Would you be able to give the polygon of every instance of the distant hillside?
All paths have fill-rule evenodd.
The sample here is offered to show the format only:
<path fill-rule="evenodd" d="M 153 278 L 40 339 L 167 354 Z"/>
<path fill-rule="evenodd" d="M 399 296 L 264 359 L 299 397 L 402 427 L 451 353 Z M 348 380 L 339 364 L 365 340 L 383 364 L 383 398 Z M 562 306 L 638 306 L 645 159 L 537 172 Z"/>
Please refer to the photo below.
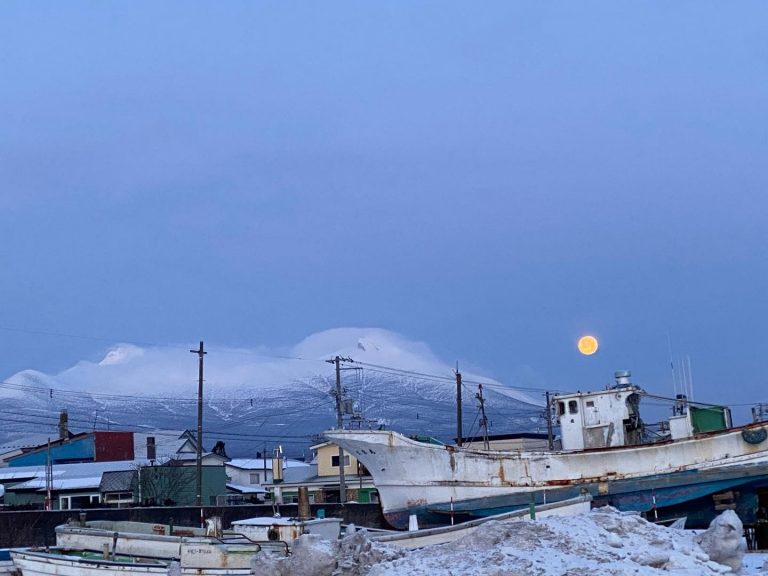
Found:
<path fill-rule="evenodd" d="M 355 414 L 363 417 L 355 425 L 388 428 L 411 434 L 431 435 L 446 440 L 455 436 L 455 387 L 452 368 L 436 359 L 424 344 L 410 342 L 391 332 L 374 329 L 336 329 L 316 334 L 281 355 L 243 350 L 218 350 L 213 347 L 206 358 L 204 402 L 204 444 L 209 450 L 215 441 L 224 440 L 230 456 L 251 456 L 280 444 L 287 454 L 297 456 L 307 449 L 316 435 L 335 424 L 335 368 L 324 361 L 337 355 L 354 358 L 355 362 L 343 365 L 342 382 L 346 397 L 352 400 Z M 77 432 L 98 429 L 144 430 L 149 429 L 197 429 L 196 359 L 182 348 L 143 349 L 123 344 L 109 351 L 99 363 L 83 362 L 57 375 L 48 375 L 31 370 L 14 374 L 0 388 L 3 417 L 0 421 L 0 443 L 38 431 L 57 437 L 58 412 L 68 410 L 70 429 Z M 465 382 L 483 382 L 487 413 L 492 433 L 542 429 L 541 407 L 533 404 L 537 401 L 487 378 L 464 374 Z M 464 434 L 478 433 L 476 383 L 464 385 Z"/>

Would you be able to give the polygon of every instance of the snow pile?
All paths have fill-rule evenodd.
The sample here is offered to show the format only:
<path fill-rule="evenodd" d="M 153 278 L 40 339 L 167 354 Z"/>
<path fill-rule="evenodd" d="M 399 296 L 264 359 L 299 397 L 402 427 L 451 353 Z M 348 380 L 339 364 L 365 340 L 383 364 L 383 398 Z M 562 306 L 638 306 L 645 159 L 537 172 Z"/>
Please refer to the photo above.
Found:
<path fill-rule="evenodd" d="M 377 567 L 370 572 L 371 576 L 389 576 L 399 574 L 446 574 L 450 572 L 468 575 L 523 575 L 578 574 L 629 575 L 658 574 L 659 570 L 693 576 L 700 576 L 720 574 L 730 570 L 711 561 L 690 535 L 651 524 L 636 515 L 624 515 L 612 509 L 603 509 L 583 516 L 548 518 L 533 522 L 521 521 L 491 522 L 450 546 L 437 546 L 416 551 L 406 559 Z"/>
<path fill-rule="evenodd" d="M 655 525 L 634 514 L 621 513 L 612 508 L 601 508 L 584 515 L 568 517 L 550 517 L 534 521 L 492 521 L 453 543 L 430 546 L 414 551 L 407 551 L 394 545 L 372 542 L 364 529 L 335 542 L 324 541 L 315 535 L 304 535 L 295 543 L 292 557 L 280 559 L 263 558 L 255 561 L 253 573 L 268 576 L 400 576 L 405 575 L 520 576 L 579 575 L 636 576 L 664 574 L 694 576 L 710 576 L 739 573 L 743 576 L 763 573 L 768 566 L 764 555 L 750 555 L 749 562 L 742 568 L 741 523 L 735 513 L 728 511 L 717 518 L 706 532 L 697 535 L 692 532 Z"/>
<path fill-rule="evenodd" d="M 251 573 L 265 576 L 366 576 L 371 566 L 384 562 L 390 562 L 405 555 L 405 551 L 399 548 L 386 546 L 373 542 L 368 538 L 366 530 L 355 532 L 336 542 L 326 540 L 315 534 L 304 534 L 293 543 L 291 556 L 284 558 L 276 558 L 267 554 L 259 554 L 251 560 Z"/>
<path fill-rule="evenodd" d="M 727 510 L 712 521 L 708 530 L 697 537 L 697 541 L 711 559 L 721 564 L 731 567 L 734 572 L 738 572 L 741 567 L 743 554 L 741 548 L 741 542 L 743 531 L 743 525 L 736 513 L 732 510 Z"/>
<path fill-rule="evenodd" d="M 367 533 L 364 529 L 352 533 L 339 541 L 336 546 L 337 554 L 339 559 L 338 570 L 333 576 L 366 576 L 370 571 L 371 567 L 384 563 L 389 563 L 406 556 L 407 552 L 405 549 L 373 542 L 368 537 Z"/>

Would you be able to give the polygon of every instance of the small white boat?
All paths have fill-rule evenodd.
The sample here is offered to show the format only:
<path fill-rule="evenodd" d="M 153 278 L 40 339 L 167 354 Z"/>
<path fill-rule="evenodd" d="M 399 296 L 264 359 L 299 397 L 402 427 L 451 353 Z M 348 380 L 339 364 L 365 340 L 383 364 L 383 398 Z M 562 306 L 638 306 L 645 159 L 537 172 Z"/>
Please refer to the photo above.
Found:
<path fill-rule="evenodd" d="M 10 549 L 0 549 L 0 576 L 13 576 L 19 572 L 16 569 L 10 556 Z"/>
<path fill-rule="evenodd" d="M 375 533 L 370 536 L 371 540 L 392 544 L 409 549 L 414 549 L 434 544 L 442 544 L 455 541 L 479 529 L 488 522 L 517 519 L 522 520 L 540 518 L 551 516 L 569 516 L 590 512 L 592 496 L 586 493 L 578 497 L 553 503 L 536 506 L 532 508 L 489 516 L 455 525 L 411 531 L 399 532 L 389 531 L 385 533 Z"/>
<path fill-rule="evenodd" d="M 206 535 L 206 529 L 137 522 L 103 521 L 96 520 L 56 526 L 56 544 L 58 549 L 80 550 L 101 553 L 106 550 L 112 555 L 123 555 L 170 560 L 175 558 L 181 562 L 181 566 L 202 569 L 226 567 L 249 569 L 251 557 L 260 552 L 283 556 L 288 554 L 288 544 L 282 540 L 270 541 L 265 538 L 260 542 L 232 531 L 221 531 L 218 536 Z"/>
<path fill-rule="evenodd" d="M 342 518 L 311 518 L 307 519 L 276 517 L 257 517 L 232 522 L 232 530 L 254 541 L 282 541 L 290 544 L 303 534 L 316 534 L 327 540 L 336 540 L 340 536 Z"/>
<path fill-rule="evenodd" d="M 25 576 L 148 576 L 152 575 L 167 576 L 173 572 L 172 561 L 149 560 L 130 557 L 119 556 L 112 560 L 97 557 L 92 554 L 90 558 L 84 553 L 78 553 L 52 549 L 48 551 L 33 549 L 15 549 L 10 552 L 15 566 Z M 240 574 L 248 574 L 241 570 Z M 194 573 L 189 571 L 190 576 Z"/>
<path fill-rule="evenodd" d="M 64 525 L 56 528 L 57 547 L 50 549 L 16 549 L 9 551 L 15 567 L 25 576 L 251 576 L 251 559 L 259 553 L 284 556 L 289 553 L 290 544 L 302 534 L 311 533 L 327 538 L 338 538 L 341 524 L 340 518 L 300 519 L 278 517 L 274 518 L 254 518 L 233 523 L 234 530 L 222 531 L 219 536 L 206 536 L 203 529 L 133 522 L 90 521 L 74 525 Z"/>

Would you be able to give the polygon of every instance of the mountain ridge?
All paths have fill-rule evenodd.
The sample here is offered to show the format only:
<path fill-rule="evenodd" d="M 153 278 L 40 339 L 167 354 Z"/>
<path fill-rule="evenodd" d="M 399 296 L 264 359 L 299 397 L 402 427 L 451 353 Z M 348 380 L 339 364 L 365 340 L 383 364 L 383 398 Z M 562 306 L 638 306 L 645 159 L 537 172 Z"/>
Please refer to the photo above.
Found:
<path fill-rule="evenodd" d="M 204 414 L 204 446 L 209 449 L 217 439 L 225 442 L 230 456 L 252 455 L 270 445 L 284 444 L 287 453 L 303 452 L 319 433 L 336 425 L 334 367 L 325 361 L 336 356 L 353 357 L 355 362 L 345 363 L 342 377 L 344 396 L 353 400 L 357 425 L 385 428 L 449 440 L 455 435 L 455 386 L 452 369 L 433 354 L 427 345 L 382 329 L 339 328 L 313 334 L 281 355 L 259 351 L 213 348 L 205 359 Z M 67 409 L 72 431 L 107 429 L 196 429 L 196 363 L 182 347 L 143 348 L 130 344 L 121 344 L 109 349 L 99 362 L 82 361 L 54 376 L 35 370 L 23 370 L 6 379 L 0 389 L 5 417 L 0 423 L 0 442 L 25 432 L 46 430 L 56 437 L 59 411 Z M 491 432 L 541 429 L 540 406 L 537 400 L 487 377 L 466 373 L 464 392 L 464 435 L 470 435 L 474 416 L 475 383 L 483 383 Z"/>

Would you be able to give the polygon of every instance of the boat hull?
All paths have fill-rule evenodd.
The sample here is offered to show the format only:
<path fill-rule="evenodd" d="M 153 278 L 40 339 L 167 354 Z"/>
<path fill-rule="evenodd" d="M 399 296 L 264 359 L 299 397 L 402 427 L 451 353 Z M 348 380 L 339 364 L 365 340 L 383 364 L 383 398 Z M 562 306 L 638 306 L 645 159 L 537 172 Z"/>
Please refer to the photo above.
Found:
<path fill-rule="evenodd" d="M 11 559 L 9 549 L 0 549 L 0 576 L 12 576 L 18 573 Z"/>
<path fill-rule="evenodd" d="M 29 550 L 17 550 L 11 552 L 14 564 L 21 572 L 23 576 L 168 576 L 168 566 L 160 563 L 145 563 L 113 562 L 106 560 L 87 560 L 73 556 Z"/>
<path fill-rule="evenodd" d="M 281 555 L 287 554 L 287 544 L 283 542 L 257 542 L 230 532 L 225 533 L 222 539 L 197 535 L 201 530 L 185 527 L 167 528 L 162 525 L 131 522 L 89 521 L 82 526 L 67 524 L 56 527 L 56 545 L 61 549 L 100 551 L 106 549 L 117 554 L 169 560 L 178 559 L 183 567 L 202 569 L 225 568 L 249 568 L 251 557 L 260 552 Z"/>
<path fill-rule="evenodd" d="M 11 550 L 11 555 L 15 566 L 23 576 L 168 576 L 174 574 L 181 576 L 249 576 L 251 572 L 250 568 L 202 568 L 182 567 L 177 562 L 157 560 L 151 561 L 134 557 L 125 557 L 120 560 L 113 560 L 90 558 L 55 550 L 48 552 L 29 549 Z"/>
<path fill-rule="evenodd" d="M 479 517 L 542 503 L 559 501 L 588 492 L 597 504 L 610 504 L 622 510 L 646 511 L 679 504 L 732 488 L 749 491 L 768 485 L 768 440 L 756 444 L 746 441 L 740 428 L 679 441 L 648 445 L 565 452 L 486 451 L 423 443 L 386 431 L 328 431 L 326 437 L 358 458 L 372 474 L 379 493 L 385 518 L 394 528 L 407 529 L 409 516 L 415 514 L 422 526 L 436 526 L 450 522 L 451 514 L 456 519 Z M 749 521 L 750 510 L 741 510 L 745 521 Z"/>

